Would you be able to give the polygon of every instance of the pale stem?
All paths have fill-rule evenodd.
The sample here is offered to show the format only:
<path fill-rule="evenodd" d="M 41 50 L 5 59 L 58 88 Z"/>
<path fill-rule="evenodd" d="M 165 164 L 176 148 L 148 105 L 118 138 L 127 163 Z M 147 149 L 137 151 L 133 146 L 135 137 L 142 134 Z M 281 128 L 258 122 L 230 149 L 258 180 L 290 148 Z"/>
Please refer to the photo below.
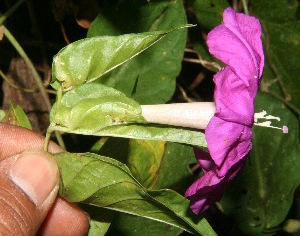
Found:
<path fill-rule="evenodd" d="M 248 5 L 248 1 L 246 0 L 242 0 L 243 8 L 244 8 L 244 12 L 246 15 L 250 15 L 249 12 Z"/>
<path fill-rule="evenodd" d="M 24 2 L 26 1 L 24 0 L 19 0 L 19 1 L 15 3 L 12 7 L 9 8 L 7 12 L 5 12 L 2 16 L 1 14 L 0 21 L 0 25 L 2 25 L 7 18 L 13 13 L 15 12 L 20 5 Z"/>
<path fill-rule="evenodd" d="M 51 105 L 50 100 L 43 85 L 41 77 L 40 77 L 35 68 L 33 64 L 21 46 L 10 32 L 5 26 L 0 26 L 3 28 L 3 32 L 4 34 L 14 47 L 16 50 L 24 60 L 32 72 L 33 74 L 33 78 L 35 81 L 38 87 L 45 102 L 45 105 L 50 113 L 51 110 Z M 55 134 L 59 143 L 59 144 L 63 149 L 65 146 L 63 140 L 60 133 L 56 131 L 55 130 Z"/>
<path fill-rule="evenodd" d="M 145 119 L 150 123 L 164 124 L 168 125 L 186 127 L 200 129 L 206 129 L 207 126 L 211 118 L 214 116 L 216 108 L 215 107 L 215 103 L 211 102 L 194 102 L 190 103 L 179 103 L 169 104 L 147 105 L 142 105 L 142 114 Z"/>

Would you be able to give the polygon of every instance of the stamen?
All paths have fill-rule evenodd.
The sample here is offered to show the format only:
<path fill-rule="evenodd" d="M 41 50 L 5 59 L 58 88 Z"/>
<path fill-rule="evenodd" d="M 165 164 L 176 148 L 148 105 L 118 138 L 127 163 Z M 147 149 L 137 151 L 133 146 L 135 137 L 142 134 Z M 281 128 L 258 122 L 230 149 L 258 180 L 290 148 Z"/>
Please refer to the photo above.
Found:
<path fill-rule="evenodd" d="M 288 128 L 287 126 L 283 126 L 282 128 L 274 126 L 271 125 L 272 122 L 269 120 L 275 120 L 280 121 L 280 118 L 275 116 L 269 115 L 267 115 L 267 112 L 263 110 L 262 112 L 256 113 L 254 115 L 254 125 L 259 126 L 267 127 L 282 130 L 284 134 L 285 133 L 288 133 Z M 259 122 L 258 123 L 258 119 L 262 119 L 267 121 Z"/>

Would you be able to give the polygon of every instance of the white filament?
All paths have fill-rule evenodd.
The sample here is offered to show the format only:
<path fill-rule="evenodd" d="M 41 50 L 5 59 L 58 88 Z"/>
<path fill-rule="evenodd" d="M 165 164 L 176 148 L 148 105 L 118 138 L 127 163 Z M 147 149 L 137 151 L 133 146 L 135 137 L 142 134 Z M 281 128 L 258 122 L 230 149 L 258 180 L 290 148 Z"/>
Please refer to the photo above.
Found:
<path fill-rule="evenodd" d="M 271 125 L 272 122 L 269 120 L 275 120 L 280 121 L 280 118 L 275 116 L 269 115 L 267 115 L 267 112 L 263 110 L 262 112 L 256 113 L 254 115 L 254 125 L 259 126 L 267 127 L 282 130 L 283 132 L 284 133 L 288 133 L 288 128 L 287 126 L 283 126 L 282 128 L 274 126 Z M 258 120 L 258 119 L 261 119 L 266 121 L 260 122 Z"/>

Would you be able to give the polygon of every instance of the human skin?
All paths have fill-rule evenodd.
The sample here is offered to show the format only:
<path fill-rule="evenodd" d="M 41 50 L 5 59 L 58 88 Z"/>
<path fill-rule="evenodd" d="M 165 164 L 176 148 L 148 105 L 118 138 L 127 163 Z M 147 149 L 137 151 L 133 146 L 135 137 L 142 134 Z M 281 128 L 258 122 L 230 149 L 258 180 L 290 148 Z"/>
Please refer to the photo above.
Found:
<path fill-rule="evenodd" d="M 43 151 L 44 141 L 44 137 L 32 131 L 23 128 L 1 123 L 0 124 L 0 222 L 0 235 L 37 235 L 86 235 L 89 225 L 88 215 L 75 205 L 57 196 L 59 179 L 58 167 L 50 154 Z M 50 143 L 49 152 L 56 153 L 64 151 L 59 146 L 54 143 Z"/>

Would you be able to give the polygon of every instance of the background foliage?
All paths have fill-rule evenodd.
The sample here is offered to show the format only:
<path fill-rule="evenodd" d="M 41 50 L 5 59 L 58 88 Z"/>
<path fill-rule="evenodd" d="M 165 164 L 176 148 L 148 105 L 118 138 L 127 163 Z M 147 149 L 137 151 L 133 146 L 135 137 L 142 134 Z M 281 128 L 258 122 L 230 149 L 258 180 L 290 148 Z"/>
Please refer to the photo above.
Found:
<path fill-rule="evenodd" d="M 61 195 L 71 201 L 76 202 L 92 216 L 90 235 L 169 235 L 190 234 L 217 235 L 282 235 L 287 233 L 289 219 L 295 219 L 296 225 L 293 235 L 298 235 L 300 220 L 299 195 L 300 171 L 299 147 L 300 85 L 300 4 L 299 0 L 251 1 L 200 0 L 171 0 L 81 1 L 29 1 L 20 1 L 20 6 L 8 17 L 1 15 L 0 19 L 15 38 L 16 42 L 10 40 L 6 31 L 0 43 L 0 68 L 5 79 L 1 95 L 2 103 L 1 120 L 30 128 L 20 107 L 24 109 L 35 131 L 45 134 L 45 129 L 49 124 L 49 104 L 53 105 L 56 99 L 49 78 L 53 56 L 69 43 L 81 40 L 85 42 L 99 36 L 120 37 L 119 41 L 109 41 L 117 46 L 124 41 L 123 34 L 140 33 L 143 38 L 148 34 L 156 34 L 152 41 L 143 44 L 140 50 L 130 56 L 128 47 L 121 64 L 114 56 L 112 47 L 105 43 L 98 45 L 101 50 L 108 50 L 105 55 L 88 60 L 95 51 L 95 45 L 74 51 L 71 47 L 65 49 L 65 57 L 55 57 L 64 62 L 68 60 L 80 71 L 74 76 L 76 80 L 84 74 L 95 80 L 95 88 L 105 86 L 111 96 L 101 97 L 104 102 L 113 102 L 119 99 L 122 103 L 116 109 L 115 117 L 124 122 L 134 122 L 121 130 L 114 127 L 115 118 L 103 121 L 110 128 L 97 134 L 119 137 L 95 137 L 95 123 L 74 122 L 84 114 L 97 121 L 99 114 L 85 111 L 86 106 L 95 107 L 89 96 L 92 89 L 85 85 L 64 93 L 62 103 L 56 103 L 51 112 L 51 120 L 56 119 L 67 127 L 68 134 L 62 135 L 69 152 L 92 152 L 88 154 L 82 154 L 80 160 L 76 154 L 61 154 L 56 156 L 62 174 Z M 187 187 L 201 174 L 196 165 L 192 145 L 206 148 L 202 133 L 197 131 L 176 129 L 172 127 L 148 126 L 140 116 L 139 104 L 153 104 L 171 102 L 211 101 L 213 92 L 212 76 L 222 65 L 208 53 L 205 42 L 207 32 L 222 22 L 222 11 L 230 5 L 240 12 L 245 11 L 259 18 L 263 27 L 263 39 L 266 61 L 263 79 L 256 102 L 256 113 L 265 110 L 270 114 L 281 117 L 281 121 L 273 125 L 288 125 L 290 134 L 283 134 L 279 131 L 258 127 L 253 128 L 253 149 L 250 153 L 245 168 L 229 187 L 221 201 L 200 216 L 194 216 L 188 208 L 188 201 L 182 197 Z M 20 55 L 17 43 L 23 48 L 39 73 L 35 74 L 28 64 L 15 61 Z M 52 91 L 45 102 L 42 92 L 33 94 L 28 90 L 38 90 L 37 80 L 31 78 L 41 79 L 46 88 Z M 0 12 L 3 14 L 13 7 L 16 1 L 0 1 Z M 128 120 L 119 112 L 122 106 L 131 106 L 133 116 Z M 63 75 L 54 62 L 52 84 L 59 90 L 56 76 Z M 77 118 L 70 123 L 65 118 L 70 113 L 68 109 L 82 111 Z M 79 104 L 70 104 L 81 89 L 85 95 L 80 96 Z M 198 25 L 192 28 L 173 30 L 188 23 Z M 33 106 L 37 100 L 44 101 L 43 108 Z M 102 70 L 97 63 L 109 66 Z M 132 130 L 138 130 L 132 140 Z M 169 129 L 169 139 L 164 135 Z M 112 70 L 114 66 L 112 62 L 119 66 Z M 26 58 L 21 52 L 21 57 Z"/>

